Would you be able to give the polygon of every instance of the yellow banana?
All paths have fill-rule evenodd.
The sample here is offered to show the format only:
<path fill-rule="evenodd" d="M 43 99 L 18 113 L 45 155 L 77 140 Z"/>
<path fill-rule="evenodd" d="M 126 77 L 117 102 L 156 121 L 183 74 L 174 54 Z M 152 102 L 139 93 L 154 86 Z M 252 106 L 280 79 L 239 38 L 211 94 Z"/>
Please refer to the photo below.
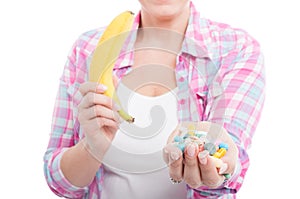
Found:
<path fill-rule="evenodd" d="M 93 82 L 97 82 L 108 87 L 104 94 L 112 98 L 119 107 L 118 114 L 125 120 L 130 123 L 134 123 L 134 118 L 124 111 L 118 98 L 116 94 L 113 79 L 113 69 L 116 61 L 120 53 L 122 47 L 132 27 L 134 19 L 134 14 L 129 11 L 125 11 L 120 14 L 114 18 L 105 30 L 100 39 L 94 52 L 91 60 L 89 76 L 89 80 Z"/>

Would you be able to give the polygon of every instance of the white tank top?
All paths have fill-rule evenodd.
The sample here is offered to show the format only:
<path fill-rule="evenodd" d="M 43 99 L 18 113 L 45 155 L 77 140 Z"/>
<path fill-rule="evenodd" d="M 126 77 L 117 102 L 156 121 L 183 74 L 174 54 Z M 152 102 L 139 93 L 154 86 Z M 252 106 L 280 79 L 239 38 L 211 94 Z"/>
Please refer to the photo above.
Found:
<path fill-rule="evenodd" d="M 177 108 L 176 89 L 156 97 L 148 97 L 132 91 L 123 84 L 119 84 L 117 92 L 119 97 L 122 102 L 129 102 L 123 105 L 128 111 L 136 119 L 134 124 L 122 123 L 114 139 L 110 148 L 104 157 L 103 164 L 105 172 L 101 199 L 182 199 L 186 198 L 186 188 L 184 183 L 173 185 L 169 179 L 169 173 L 168 168 L 162 157 L 162 149 L 166 144 L 169 136 L 175 128 L 177 124 Z"/>

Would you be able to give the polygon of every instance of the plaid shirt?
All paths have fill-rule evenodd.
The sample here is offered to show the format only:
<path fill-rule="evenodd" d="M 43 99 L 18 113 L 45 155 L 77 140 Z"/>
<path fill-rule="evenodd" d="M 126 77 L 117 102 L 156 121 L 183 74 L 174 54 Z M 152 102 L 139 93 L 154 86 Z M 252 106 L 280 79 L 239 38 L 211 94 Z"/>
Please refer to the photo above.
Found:
<path fill-rule="evenodd" d="M 175 70 L 178 89 L 178 113 L 179 121 L 209 121 L 222 124 L 232 137 L 239 149 L 239 156 L 236 169 L 232 177 L 217 189 L 210 189 L 204 186 L 194 190 L 187 186 L 187 199 L 206 198 L 235 198 L 235 194 L 240 188 L 249 165 L 249 159 L 247 152 L 260 117 L 263 106 L 265 82 L 263 57 L 258 42 L 243 30 L 233 28 L 228 25 L 211 21 L 200 17 L 192 2 L 190 8 L 191 12 L 181 51 L 178 56 Z M 80 84 L 88 80 L 88 61 L 96 46 L 104 28 L 85 32 L 78 38 L 68 56 L 61 79 L 54 110 L 51 135 L 48 147 L 44 157 L 44 171 L 47 182 L 52 191 L 58 195 L 68 198 L 101 198 L 101 193 L 104 174 L 104 169 L 100 167 L 92 183 L 86 187 L 80 188 L 73 185 L 65 178 L 60 168 L 60 161 L 63 153 L 70 147 L 74 145 L 84 136 L 80 128 L 77 116 L 77 107 L 82 97 L 78 89 Z M 119 78 L 130 72 L 133 61 L 133 53 L 123 53 L 118 59 L 114 71 Z M 133 29 L 137 29 L 140 21 L 140 14 L 137 14 Z M 130 41 L 125 45 L 125 49 L 134 43 Z"/>

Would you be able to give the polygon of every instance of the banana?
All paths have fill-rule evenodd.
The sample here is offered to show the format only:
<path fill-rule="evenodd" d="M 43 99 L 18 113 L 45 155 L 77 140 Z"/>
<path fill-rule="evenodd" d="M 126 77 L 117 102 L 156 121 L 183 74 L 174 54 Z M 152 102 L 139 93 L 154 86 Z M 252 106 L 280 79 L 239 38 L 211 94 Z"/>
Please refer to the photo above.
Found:
<path fill-rule="evenodd" d="M 102 35 L 92 56 L 90 67 L 89 77 L 89 81 L 93 82 L 97 82 L 108 87 L 104 94 L 114 100 L 118 107 L 118 112 L 121 117 L 126 121 L 130 123 L 134 123 L 134 118 L 127 113 L 122 107 L 120 102 L 115 92 L 115 88 L 113 80 L 113 69 L 116 61 L 120 53 L 122 47 L 132 27 L 134 19 L 134 14 L 130 11 L 126 11 L 121 13 L 113 19 L 106 29 Z"/>

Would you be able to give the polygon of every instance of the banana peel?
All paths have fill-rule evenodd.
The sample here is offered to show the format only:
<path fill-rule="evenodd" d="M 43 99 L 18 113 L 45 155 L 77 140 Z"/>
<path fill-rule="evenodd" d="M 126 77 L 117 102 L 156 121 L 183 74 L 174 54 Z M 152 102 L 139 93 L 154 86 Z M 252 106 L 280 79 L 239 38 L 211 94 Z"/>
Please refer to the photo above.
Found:
<path fill-rule="evenodd" d="M 134 20 L 134 14 L 130 11 L 124 11 L 114 18 L 111 22 L 107 27 L 101 37 L 94 52 L 91 60 L 89 76 L 89 81 L 94 82 L 105 85 L 107 89 L 104 94 L 105 95 L 112 98 L 117 105 L 118 109 L 118 114 L 126 121 L 130 123 L 134 123 L 134 118 L 131 116 L 123 109 L 115 91 L 115 87 L 113 79 L 113 70 L 116 60 L 117 60 L 124 43 L 132 27 Z"/>

